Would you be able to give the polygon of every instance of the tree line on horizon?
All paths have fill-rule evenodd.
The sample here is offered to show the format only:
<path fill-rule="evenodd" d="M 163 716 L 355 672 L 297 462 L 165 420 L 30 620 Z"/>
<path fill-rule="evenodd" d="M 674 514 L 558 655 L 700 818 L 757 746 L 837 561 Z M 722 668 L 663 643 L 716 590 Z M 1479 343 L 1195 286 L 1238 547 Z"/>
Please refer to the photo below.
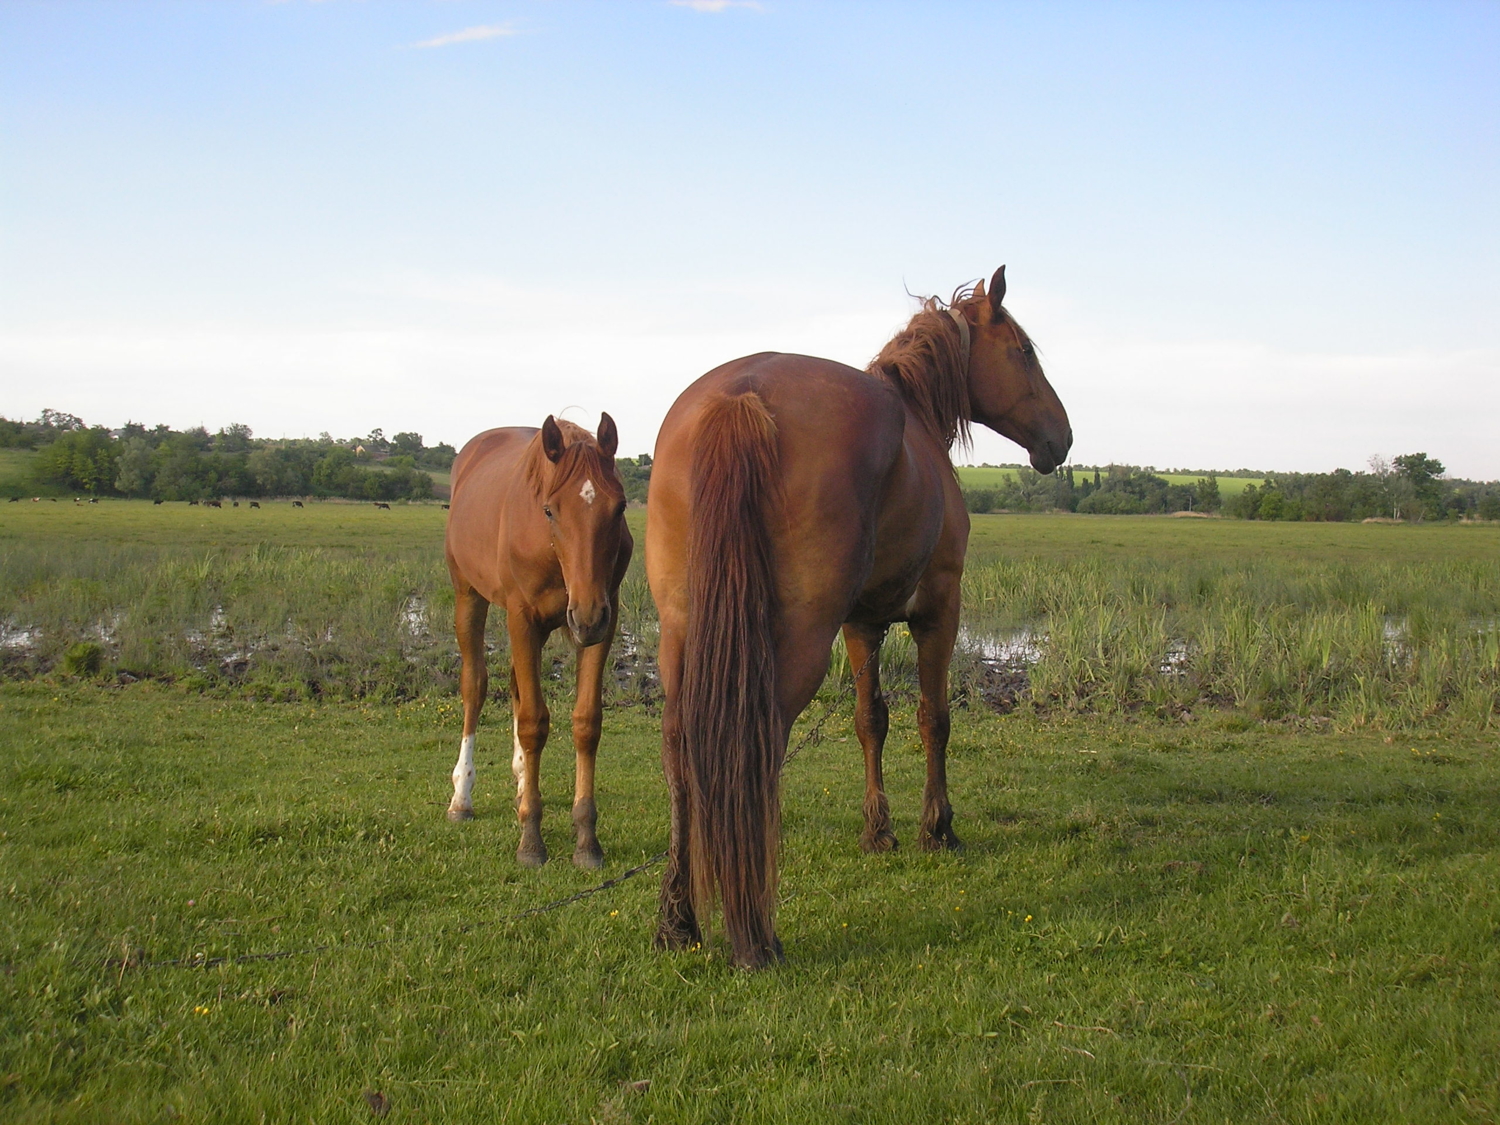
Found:
<path fill-rule="evenodd" d="M 363 437 L 335 438 L 325 432 L 314 439 L 256 439 L 248 426 L 235 423 L 212 434 L 202 427 L 177 432 L 162 424 L 150 429 L 133 421 L 116 430 L 86 424 L 76 415 L 47 409 L 34 422 L 15 421 L 0 416 L 0 449 L 35 450 L 36 458 L 26 476 L 0 481 L 0 495 L 21 496 L 38 489 L 66 489 L 94 496 L 182 500 L 201 500 L 225 497 L 319 497 L 376 500 L 427 499 L 435 495 L 431 471 L 447 472 L 457 452 L 446 442 L 427 447 L 421 434 L 403 431 L 388 439 L 380 428 Z M 617 459 L 617 468 L 629 500 L 645 503 L 652 457 L 644 455 Z"/>
<path fill-rule="evenodd" d="M 45 409 L 33 423 L 0 418 L 0 448 L 36 450 L 30 478 L 7 482 L 11 495 L 22 494 L 31 485 L 60 487 L 93 495 L 164 500 L 202 500 L 223 497 L 332 497 L 371 500 L 425 499 L 434 496 L 434 481 L 427 470 L 447 471 L 457 452 L 448 444 L 426 447 L 420 434 L 404 431 L 387 440 L 380 428 L 361 438 L 337 439 L 326 433 L 315 439 L 255 439 L 249 426 L 235 423 L 211 434 L 202 426 L 180 432 L 162 424 L 150 429 L 133 421 L 116 430 L 87 425 L 75 415 Z"/>
<path fill-rule="evenodd" d="M 48 409 L 32 423 L 0 418 L 0 448 L 36 450 L 31 479 L 3 482 L 0 487 L 18 496 L 34 485 L 61 487 L 95 495 L 193 501 L 228 496 L 259 497 L 290 496 L 378 500 L 425 499 L 435 495 L 431 471 L 448 471 L 457 452 L 450 444 L 425 445 L 421 434 L 403 431 L 388 439 L 380 428 L 360 438 L 256 439 L 248 426 L 236 423 L 211 434 L 203 426 L 182 431 L 130 422 L 116 430 L 87 425 L 77 416 Z M 1065 511 L 1089 514 L 1164 514 L 1193 511 L 1244 519 L 1299 521 L 1500 519 L 1500 483 L 1447 478 L 1442 463 L 1423 452 L 1370 460 L 1366 471 L 1339 469 L 1329 473 L 1265 473 L 1261 482 L 1227 498 L 1220 492 L 1218 472 L 1205 471 L 1192 483 L 1172 483 L 1152 468 L 1127 465 L 1067 466 L 1045 477 L 1024 465 L 1005 465 L 1011 475 L 995 486 L 964 488 L 965 504 L 972 513 Z M 617 469 L 630 501 L 646 501 L 652 458 L 617 458 Z"/>
<path fill-rule="evenodd" d="M 1013 474 L 995 487 L 964 488 L 966 505 L 972 513 L 1062 511 L 1103 514 L 1166 514 L 1193 511 L 1251 520 L 1342 522 L 1376 518 L 1416 520 L 1500 519 L 1500 482 L 1478 482 L 1447 477 L 1442 462 L 1421 452 L 1391 458 L 1372 457 L 1365 472 L 1339 469 L 1329 473 L 1265 473 L 1261 485 L 1252 484 L 1236 495 L 1222 496 L 1217 473 L 1207 472 L 1193 483 L 1172 483 L 1151 469 L 1127 465 L 1063 468 L 1046 477 L 1024 465 L 1002 466 Z"/>

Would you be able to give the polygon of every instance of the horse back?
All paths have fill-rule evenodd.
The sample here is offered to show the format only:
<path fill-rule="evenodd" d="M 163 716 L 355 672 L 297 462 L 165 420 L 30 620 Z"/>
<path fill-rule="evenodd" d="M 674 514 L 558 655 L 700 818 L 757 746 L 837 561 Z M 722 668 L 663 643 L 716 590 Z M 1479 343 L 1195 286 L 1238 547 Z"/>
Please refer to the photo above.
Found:
<path fill-rule="evenodd" d="M 735 361 L 708 373 L 681 395 L 664 421 L 654 457 L 648 521 L 648 566 L 658 575 L 652 581 L 675 603 L 686 588 L 685 548 L 698 420 L 706 404 L 721 396 L 755 392 L 775 420 L 779 495 L 768 500 L 781 615 L 826 618 L 835 626 L 842 621 L 875 569 L 882 508 L 891 500 L 891 488 L 914 474 L 904 467 L 906 414 L 898 394 L 884 381 L 845 365 L 806 356 L 766 353 Z"/>
<path fill-rule="evenodd" d="M 451 497 L 446 539 L 446 553 L 455 584 L 468 583 L 491 603 L 503 601 L 510 580 L 505 558 L 509 545 L 506 540 L 507 511 L 524 470 L 527 451 L 538 431 L 535 427 L 506 427 L 484 431 L 467 442 L 454 461 L 451 476 Z"/>

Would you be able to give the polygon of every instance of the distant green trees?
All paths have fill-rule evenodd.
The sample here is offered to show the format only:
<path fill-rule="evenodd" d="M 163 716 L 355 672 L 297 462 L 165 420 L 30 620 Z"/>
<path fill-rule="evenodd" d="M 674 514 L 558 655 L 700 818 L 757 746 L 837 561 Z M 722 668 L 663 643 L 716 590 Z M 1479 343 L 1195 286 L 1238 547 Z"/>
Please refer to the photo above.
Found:
<path fill-rule="evenodd" d="M 448 471 L 457 453 L 450 444 L 427 447 L 420 433 L 404 430 L 388 440 L 379 428 L 362 438 L 336 439 L 325 433 L 315 439 L 257 440 L 248 426 L 236 423 L 211 434 L 202 427 L 183 431 L 130 423 L 115 431 L 88 426 L 75 415 L 47 409 L 32 423 L 0 418 L 0 448 L 35 450 L 34 481 L 90 494 L 191 501 L 219 497 L 323 496 L 373 500 L 426 499 L 434 494 L 430 471 Z M 1500 519 L 1500 483 L 1447 478 L 1444 464 L 1424 451 L 1391 458 L 1372 457 L 1365 472 L 1271 473 L 1233 497 L 1224 498 L 1216 473 L 1206 472 L 1191 483 L 1173 483 L 1151 469 L 1127 465 L 1065 467 L 1045 477 L 1026 466 L 1007 466 L 1008 476 L 995 486 L 963 489 L 966 506 L 975 513 L 1062 511 L 1109 514 L 1148 514 L 1195 511 L 1260 521 L 1343 521 L 1379 517 L 1409 520 Z M 617 458 L 616 466 L 629 501 L 646 502 L 652 468 L 651 455 Z M 0 487 L 18 494 L 24 482 L 6 480 Z"/>
<path fill-rule="evenodd" d="M 1445 479 L 1443 463 L 1421 451 L 1390 459 L 1372 457 L 1364 474 L 1342 469 L 1322 474 L 1269 474 L 1260 486 L 1250 486 L 1226 505 L 1226 514 L 1245 519 L 1296 521 L 1345 521 L 1372 518 L 1431 520 L 1470 518 L 1500 519 L 1500 483 Z"/>
<path fill-rule="evenodd" d="M 1381 517 L 1407 520 L 1500 519 L 1500 483 L 1447 479 L 1442 462 L 1421 451 L 1391 459 L 1371 458 L 1367 473 L 1341 469 L 1328 473 L 1273 473 L 1231 498 L 1224 498 L 1216 473 L 1206 473 L 1192 483 L 1173 483 L 1149 469 L 1126 465 L 1087 468 L 1072 466 L 1045 477 L 1024 466 L 1006 466 L 1011 475 L 998 486 L 964 489 L 965 502 L 971 512 L 1010 511 L 1014 512 L 1061 511 L 1107 514 L 1145 514 L 1195 511 L 1253 520 L 1302 521 L 1342 521 Z"/>
<path fill-rule="evenodd" d="M 87 426 L 75 416 L 47 410 L 34 422 L 18 422 L 0 418 L 0 447 L 37 449 L 34 474 L 39 481 L 94 495 L 132 496 L 166 500 L 198 500 L 218 497 L 321 496 L 376 500 L 421 499 L 433 496 L 433 479 L 423 468 L 445 470 L 456 454 L 451 444 L 426 448 L 419 433 L 404 433 L 388 444 L 377 429 L 369 438 L 338 441 L 325 434 L 319 438 L 284 441 L 256 440 L 249 426 L 235 423 L 211 435 L 203 428 L 181 431 L 130 423 L 116 431 Z M 372 462 L 356 463 L 352 445 L 374 446 Z"/>
<path fill-rule="evenodd" d="M 29 423 L 0 418 L 0 448 L 33 449 L 52 442 L 61 434 L 84 429 L 84 422 L 74 415 L 44 409 L 37 420 Z"/>
<path fill-rule="evenodd" d="M 1174 484 L 1148 470 L 1126 465 L 1111 465 L 1104 469 L 1069 467 L 1045 476 L 1025 466 L 1012 467 L 1010 476 L 996 487 L 964 489 L 966 506 L 973 512 L 1009 511 L 1028 512 L 1060 510 L 1104 514 L 1150 514 L 1189 510 L 1213 512 L 1221 507 L 1217 479 L 1212 473 L 1192 484 Z"/>
<path fill-rule="evenodd" d="M 623 457 L 616 459 L 616 469 L 624 488 L 627 500 L 640 503 L 646 502 L 651 472 L 652 460 L 650 454 L 643 454 L 635 458 Z"/>

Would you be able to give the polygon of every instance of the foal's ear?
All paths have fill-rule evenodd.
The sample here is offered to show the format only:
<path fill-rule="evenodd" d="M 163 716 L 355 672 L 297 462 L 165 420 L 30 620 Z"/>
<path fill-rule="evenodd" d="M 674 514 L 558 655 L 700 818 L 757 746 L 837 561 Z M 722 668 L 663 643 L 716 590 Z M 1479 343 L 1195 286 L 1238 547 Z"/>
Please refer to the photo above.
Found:
<path fill-rule="evenodd" d="M 1003 300 L 1006 291 L 1005 266 L 1001 265 L 992 277 L 988 295 L 992 311 L 997 317 L 1000 313 Z"/>
<path fill-rule="evenodd" d="M 550 461 L 556 463 L 565 450 L 565 443 L 562 433 L 553 416 L 549 415 L 544 422 L 541 429 L 542 445 L 545 454 Z"/>
<path fill-rule="evenodd" d="M 618 434 L 616 424 L 608 413 L 604 411 L 600 417 L 596 438 L 601 454 L 607 458 L 613 458 L 618 448 Z"/>

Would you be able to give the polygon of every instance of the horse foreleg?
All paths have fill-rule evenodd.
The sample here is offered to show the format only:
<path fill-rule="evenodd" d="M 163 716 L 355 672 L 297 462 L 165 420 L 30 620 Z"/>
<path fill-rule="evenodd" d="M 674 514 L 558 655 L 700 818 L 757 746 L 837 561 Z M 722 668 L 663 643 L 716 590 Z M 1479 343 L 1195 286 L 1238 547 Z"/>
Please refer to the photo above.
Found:
<path fill-rule="evenodd" d="M 455 618 L 456 634 L 462 660 L 461 691 L 463 706 L 463 733 L 458 759 L 452 774 L 454 792 L 446 815 L 452 822 L 464 821 L 473 818 L 472 795 L 475 778 L 474 758 L 477 724 L 487 691 L 488 681 L 487 661 L 484 646 L 485 627 L 490 603 L 469 586 L 465 585 L 455 593 Z"/>
<path fill-rule="evenodd" d="M 654 943 L 658 949 L 681 950 L 702 942 L 701 931 L 691 902 L 688 836 L 689 796 L 681 758 L 681 739 L 677 708 L 681 671 L 681 642 L 664 629 L 658 658 L 665 698 L 662 720 L 662 764 L 668 787 L 670 820 L 668 857 L 659 897 L 660 919 Z"/>
<path fill-rule="evenodd" d="M 926 778 L 919 840 L 925 850 L 961 849 L 962 845 L 952 828 L 952 810 L 947 793 L 946 756 L 950 724 L 948 690 L 948 673 L 957 630 L 958 610 L 957 584 L 955 580 L 951 597 L 940 599 L 938 612 L 931 619 L 915 620 L 910 624 L 918 652 L 918 667 L 921 698 L 918 711 L 918 723 L 926 757 Z"/>
<path fill-rule="evenodd" d="M 881 690 L 879 656 L 886 630 L 883 626 L 856 625 L 844 624 L 843 632 L 851 675 L 857 676 L 856 689 L 855 729 L 864 754 L 866 784 L 863 809 L 865 825 L 859 844 L 864 851 L 874 853 L 894 850 L 898 845 L 891 821 L 887 796 L 884 789 L 882 758 L 888 727 L 888 710 Z"/>
<path fill-rule="evenodd" d="M 542 691 L 540 675 L 540 655 L 546 636 L 520 606 L 507 606 L 507 615 L 512 667 L 511 690 L 513 722 L 513 751 L 512 766 L 517 785 L 517 813 L 521 831 L 516 860 L 524 866 L 539 867 L 547 861 L 547 850 L 541 834 L 542 804 L 539 780 L 541 756 L 548 736 L 550 717 Z"/>
<path fill-rule="evenodd" d="M 574 802 L 572 812 L 576 840 L 573 863 L 582 868 L 598 868 L 603 866 L 604 856 L 596 835 L 595 770 L 597 750 L 601 735 L 603 678 L 606 670 L 613 632 L 611 627 L 610 635 L 601 642 L 579 650 L 577 654 L 577 680 L 576 699 L 572 717 L 572 728 L 576 761 Z"/>

